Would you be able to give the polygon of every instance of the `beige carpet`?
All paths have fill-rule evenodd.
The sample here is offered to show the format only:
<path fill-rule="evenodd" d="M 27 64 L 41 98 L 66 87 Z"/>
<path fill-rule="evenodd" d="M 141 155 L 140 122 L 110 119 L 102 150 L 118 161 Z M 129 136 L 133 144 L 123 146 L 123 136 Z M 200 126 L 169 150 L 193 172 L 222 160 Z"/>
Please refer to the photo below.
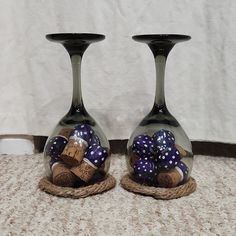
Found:
<path fill-rule="evenodd" d="M 130 193 L 122 189 L 118 184 L 115 189 L 100 195 L 78 200 L 60 198 L 52 196 L 40 191 L 37 187 L 38 182 L 44 173 L 42 155 L 35 155 L 33 156 L 0 156 L 0 235 L 77 235 L 137 235 L 222 235 L 227 236 L 232 235 L 236 235 L 236 159 L 230 158 L 223 158 L 196 156 L 192 175 L 198 181 L 198 187 L 196 192 L 189 196 L 180 199 L 167 201 L 159 200 Z M 114 155 L 112 159 L 111 172 L 119 181 L 121 176 L 126 170 L 124 156 L 120 156 Z"/>

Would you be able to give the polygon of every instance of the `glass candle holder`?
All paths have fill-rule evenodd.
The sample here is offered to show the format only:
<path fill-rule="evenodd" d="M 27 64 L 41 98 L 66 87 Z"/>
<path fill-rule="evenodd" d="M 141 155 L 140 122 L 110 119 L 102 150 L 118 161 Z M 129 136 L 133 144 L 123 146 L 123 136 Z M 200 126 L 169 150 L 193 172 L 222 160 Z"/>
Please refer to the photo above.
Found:
<path fill-rule="evenodd" d="M 109 159 L 110 153 L 109 143 L 101 129 L 97 123 L 89 114 L 86 110 L 83 103 L 81 88 L 81 63 L 83 55 L 85 51 L 91 43 L 97 42 L 102 40 L 106 37 L 104 35 L 83 33 L 79 34 L 68 33 L 64 34 L 50 34 L 46 35 L 47 39 L 53 42 L 61 43 L 69 54 L 72 66 L 73 80 L 73 91 L 71 107 L 66 115 L 59 121 L 46 143 L 44 151 L 44 160 L 47 176 L 51 178 L 53 184 L 64 187 L 78 187 L 88 185 L 104 179 L 108 172 L 110 163 Z"/>
<path fill-rule="evenodd" d="M 192 146 L 190 141 L 180 124 L 168 110 L 165 102 L 164 85 L 164 78 L 166 62 L 168 54 L 176 43 L 188 40 L 192 37 L 185 35 L 157 35 L 141 35 L 133 36 L 134 40 L 139 42 L 146 43 L 151 50 L 154 56 L 156 68 L 156 93 L 153 107 L 149 114 L 142 120 L 132 134 L 128 142 L 127 149 L 127 165 L 132 179 L 141 184 L 158 187 L 171 188 L 185 183 L 189 178 L 191 173 L 193 158 Z"/>

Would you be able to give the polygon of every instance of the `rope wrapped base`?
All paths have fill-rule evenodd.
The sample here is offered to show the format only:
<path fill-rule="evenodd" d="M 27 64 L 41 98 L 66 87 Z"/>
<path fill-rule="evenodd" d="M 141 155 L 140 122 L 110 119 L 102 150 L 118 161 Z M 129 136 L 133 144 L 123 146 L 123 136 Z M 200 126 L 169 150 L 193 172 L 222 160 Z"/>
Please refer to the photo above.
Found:
<path fill-rule="evenodd" d="M 120 183 L 123 188 L 129 191 L 141 194 L 151 196 L 157 199 L 162 199 L 166 200 L 179 198 L 185 196 L 186 196 L 194 192 L 196 189 L 197 184 L 194 178 L 190 177 L 188 181 L 182 185 L 172 188 L 163 188 L 148 186 L 140 184 L 131 179 L 129 174 L 125 174 L 127 175 L 123 176 Z"/>
<path fill-rule="evenodd" d="M 38 185 L 41 190 L 56 196 L 68 198 L 75 198 L 73 199 L 84 198 L 93 195 L 98 194 L 111 189 L 116 186 L 116 181 L 114 177 L 112 175 L 108 174 L 106 178 L 103 180 L 94 184 L 93 184 L 86 186 L 77 188 L 67 187 L 61 187 L 53 184 L 48 177 L 45 177 L 41 179 Z"/>

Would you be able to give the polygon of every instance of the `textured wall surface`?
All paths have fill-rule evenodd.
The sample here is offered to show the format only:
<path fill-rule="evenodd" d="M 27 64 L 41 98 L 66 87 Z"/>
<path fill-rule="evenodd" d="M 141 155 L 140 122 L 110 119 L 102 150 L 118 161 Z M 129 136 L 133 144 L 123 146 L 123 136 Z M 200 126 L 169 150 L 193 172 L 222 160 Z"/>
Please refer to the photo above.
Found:
<path fill-rule="evenodd" d="M 167 62 L 165 87 L 167 104 L 171 112 L 182 125 L 191 139 L 198 140 L 218 141 L 236 143 L 235 123 L 236 111 L 235 107 L 236 95 L 235 91 L 236 85 L 236 43 L 235 39 L 236 31 L 235 25 L 236 19 L 236 1 L 232 0 L 194 0 L 190 1 L 140 0 L 135 1 L 129 0 L 94 1 L 86 0 L 60 0 L 18 1 L 10 0 L 1 1 L 0 16 L 0 41 L 1 45 L 0 56 L 0 91 L 1 95 L 0 106 L 0 134 L 21 134 L 48 135 L 59 119 L 66 113 L 70 106 L 72 90 L 72 79 L 70 63 L 67 53 L 61 45 L 48 42 L 45 38 L 45 34 L 55 32 L 91 32 L 102 33 L 107 36 L 106 40 L 90 46 L 84 56 L 82 67 L 82 83 L 84 102 L 88 110 L 103 128 L 109 139 L 120 139 L 127 138 L 142 118 L 151 108 L 154 100 L 155 76 L 154 60 L 150 51 L 146 45 L 132 41 L 131 36 L 135 34 L 160 33 L 173 33 L 188 34 L 192 36 L 192 41 L 176 45 L 170 54 Z"/>
<path fill-rule="evenodd" d="M 1 189 L 0 194 L 0 228 L 1 236 L 10 235 L 87 235 L 91 236 L 96 235 L 100 236 L 107 235 L 135 236 L 168 235 L 184 236 L 195 235 L 221 235 L 234 236 L 236 231 L 236 187 L 235 183 L 236 159 L 219 157 L 196 156 L 192 176 L 196 179 L 198 186 L 196 192 L 189 196 L 173 200 L 165 201 L 134 194 L 126 191 L 117 184 L 116 188 L 103 194 L 77 200 L 54 197 L 41 191 L 37 188 L 38 182 L 43 175 L 43 166 L 42 155 L 35 155 L 31 156 L 0 156 L 1 169 L 0 182 Z M 119 182 L 126 169 L 125 157 L 114 155 L 111 160 L 111 173 Z"/>

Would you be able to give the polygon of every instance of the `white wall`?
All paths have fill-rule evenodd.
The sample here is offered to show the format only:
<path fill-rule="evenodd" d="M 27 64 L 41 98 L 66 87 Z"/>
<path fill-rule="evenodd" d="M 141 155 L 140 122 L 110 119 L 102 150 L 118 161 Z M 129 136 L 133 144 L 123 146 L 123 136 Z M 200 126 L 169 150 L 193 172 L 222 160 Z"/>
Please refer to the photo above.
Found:
<path fill-rule="evenodd" d="M 62 46 L 46 41 L 45 34 L 55 32 L 91 32 L 102 33 L 107 36 L 106 40 L 91 46 L 85 53 L 82 68 L 82 84 L 84 101 L 87 109 L 101 125 L 109 139 L 119 139 L 128 138 L 130 134 L 137 124 L 150 109 L 154 99 L 155 75 L 154 61 L 150 51 L 146 45 L 132 41 L 131 36 L 135 34 L 160 33 L 173 33 L 188 34 L 192 36 L 192 40 L 188 42 L 179 44 L 173 49 L 168 58 L 166 76 L 166 98 L 168 107 L 182 125 L 191 139 L 198 140 L 218 141 L 236 143 L 236 128 L 235 124 L 236 76 L 236 26 L 236 0 L 193 0 L 189 1 L 159 0 L 108 0 L 93 1 L 87 0 L 56 0 L 35 0 L 7 1 L 1 0 L 0 15 L 0 41 L 1 45 L 0 56 L 0 134 L 49 135 L 55 124 L 66 112 L 70 106 L 72 86 L 71 69 L 68 55 Z"/>

